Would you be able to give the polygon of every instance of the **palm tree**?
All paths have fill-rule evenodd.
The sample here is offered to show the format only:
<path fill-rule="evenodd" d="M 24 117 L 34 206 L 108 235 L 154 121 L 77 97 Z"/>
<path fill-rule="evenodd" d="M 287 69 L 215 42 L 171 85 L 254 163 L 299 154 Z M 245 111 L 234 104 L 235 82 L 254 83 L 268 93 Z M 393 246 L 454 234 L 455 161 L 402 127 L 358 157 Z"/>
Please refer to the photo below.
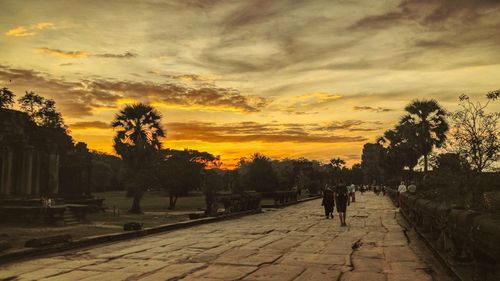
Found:
<path fill-rule="evenodd" d="M 133 180 L 129 183 L 129 193 L 134 197 L 130 213 L 141 213 L 140 203 L 143 193 L 143 187 L 147 178 L 146 174 L 154 156 L 161 148 L 161 144 L 160 139 L 166 135 L 160 124 L 161 116 L 153 107 L 142 103 L 127 105 L 115 116 L 115 120 L 111 124 L 113 128 L 117 129 L 116 135 L 114 139 L 114 148 L 117 154 L 120 155 L 132 173 Z"/>
<path fill-rule="evenodd" d="M 432 100 L 415 100 L 404 108 L 409 113 L 403 117 L 400 123 L 403 133 L 407 140 L 414 141 L 419 154 L 424 157 L 424 172 L 426 173 L 428 169 L 428 155 L 432 152 L 433 148 L 440 148 L 445 144 L 447 131 L 449 130 L 449 126 L 446 120 L 446 111 L 435 100 L 431 99 Z"/>

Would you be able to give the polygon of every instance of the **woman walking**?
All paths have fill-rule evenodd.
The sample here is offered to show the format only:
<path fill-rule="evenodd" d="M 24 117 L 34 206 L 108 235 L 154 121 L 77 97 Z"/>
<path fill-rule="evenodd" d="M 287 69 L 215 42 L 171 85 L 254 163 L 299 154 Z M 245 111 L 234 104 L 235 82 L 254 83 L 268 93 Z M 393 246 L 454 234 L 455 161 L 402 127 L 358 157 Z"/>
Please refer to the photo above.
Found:
<path fill-rule="evenodd" d="M 335 191 L 334 195 L 337 206 L 337 212 L 339 213 L 339 217 L 341 224 L 341 226 L 347 226 L 346 221 L 346 211 L 347 205 L 350 205 L 348 192 L 347 188 L 343 183 L 341 179 Z"/>
<path fill-rule="evenodd" d="M 333 220 L 333 212 L 334 204 L 333 191 L 329 188 L 331 187 L 326 187 L 323 194 L 322 206 L 324 206 L 325 214 L 325 215 L 327 219 L 331 217 Z"/>

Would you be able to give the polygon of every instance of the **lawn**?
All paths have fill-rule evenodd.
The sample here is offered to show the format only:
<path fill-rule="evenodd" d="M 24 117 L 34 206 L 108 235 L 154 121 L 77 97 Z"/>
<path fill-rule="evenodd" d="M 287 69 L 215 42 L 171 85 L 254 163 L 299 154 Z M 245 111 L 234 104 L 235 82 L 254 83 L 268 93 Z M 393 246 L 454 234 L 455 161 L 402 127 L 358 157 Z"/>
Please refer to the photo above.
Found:
<path fill-rule="evenodd" d="M 168 210 L 169 198 L 164 192 L 155 191 L 151 191 L 145 193 L 141 201 L 141 207 L 144 212 L 168 212 L 173 210 Z M 115 207 L 120 210 L 120 213 L 124 213 L 132 206 L 132 198 L 126 198 L 126 191 L 111 191 L 107 192 L 94 192 L 93 195 L 105 199 L 104 205 L 111 210 Z M 193 195 L 195 196 L 180 197 L 177 201 L 176 207 L 174 211 L 196 211 L 205 208 L 205 200 L 203 195 Z"/>

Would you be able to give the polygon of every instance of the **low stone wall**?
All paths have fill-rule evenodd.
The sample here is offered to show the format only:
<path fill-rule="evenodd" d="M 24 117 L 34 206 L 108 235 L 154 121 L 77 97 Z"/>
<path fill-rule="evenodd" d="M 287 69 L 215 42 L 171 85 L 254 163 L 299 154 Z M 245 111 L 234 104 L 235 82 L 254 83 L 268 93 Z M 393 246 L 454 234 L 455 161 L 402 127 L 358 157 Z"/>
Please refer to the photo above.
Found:
<path fill-rule="evenodd" d="M 274 203 L 273 207 L 285 206 L 288 205 L 297 203 L 298 199 L 298 195 L 297 191 L 276 191 L 272 192 L 268 192 L 262 193 L 262 198 L 269 199 L 273 199 Z"/>
<path fill-rule="evenodd" d="M 482 280 L 487 281 L 500 280 L 500 214 L 488 213 L 465 209 L 457 209 L 426 199 L 422 198 L 415 194 L 402 193 L 400 211 L 408 221 L 435 252 L 450 268 L 461 280 Z M 397 205 L 397 192 L 390 188 L 387 193 Z"/>
<path fill-rule="evenodd" d="M 250 211 L 260 211 L 261 207 L 261 195 L 257 193 L 241 193 L 243 194 L 238 194 L 220 195 L 214 196 L 211 210 L 208 211 L 211 216 L 218 216 L 216 215 L 235 213 Z M 220 212 L 221 208 L 224 212 Z"/>

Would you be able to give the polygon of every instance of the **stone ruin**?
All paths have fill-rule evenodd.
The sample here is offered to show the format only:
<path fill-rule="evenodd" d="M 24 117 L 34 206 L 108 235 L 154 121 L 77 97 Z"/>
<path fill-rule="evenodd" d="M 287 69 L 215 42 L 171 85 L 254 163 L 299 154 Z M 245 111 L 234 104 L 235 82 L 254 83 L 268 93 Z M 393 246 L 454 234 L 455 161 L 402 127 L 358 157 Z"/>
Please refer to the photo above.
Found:
<path fill-rule="evenodd" d="M 95 199 L 90 194 L 90 187 L 91 155 L 84 143 L 74 144 L 71 138 L 64 129 L 48 128 L 38 126 L 31 121 L 26 113 L 9 109 L 0 109 L 0 220 L 29 221 L 39 221 L 50 223 L 61 221 L 74 222 L 85 218 L 85 214 L 89 208 L 102 207 L 102 200 Z"/>

